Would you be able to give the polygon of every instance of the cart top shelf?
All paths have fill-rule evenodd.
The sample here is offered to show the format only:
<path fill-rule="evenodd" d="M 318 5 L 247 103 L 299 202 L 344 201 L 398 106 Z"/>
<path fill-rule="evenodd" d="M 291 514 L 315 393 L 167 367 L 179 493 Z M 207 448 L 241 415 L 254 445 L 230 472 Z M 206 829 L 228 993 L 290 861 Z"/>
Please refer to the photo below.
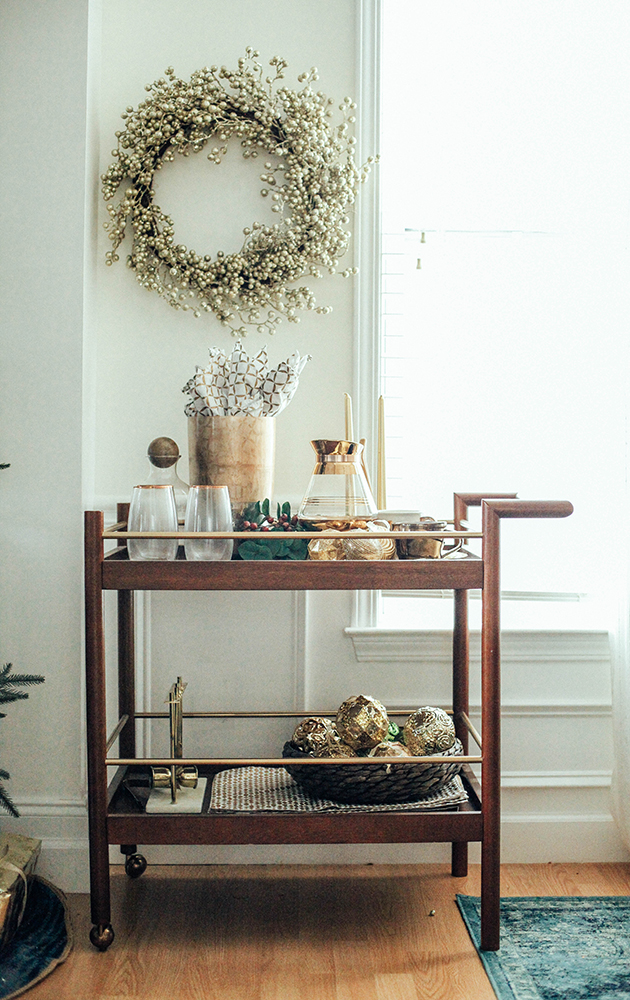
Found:
<path fill-rule="evenodd" d="M 497 494 L 486 500 L 483 494 L 455 494 L 455 530 L 430 533 L 445 538 L 460 538 L 465 541 L 484 537 L 484 559 L 464 549 L 454 558 L 427 559 L 327 561 L 323 560 L 289 561 L 274 560 L 186 561 L 180 547 L 178 559 L 171 561 L 129 561 L 126 540 L 138 534 L 127 532 L 124 520 L 105 531 L 102 512 L 86 512 L 86 571 L 93 576 L 93 585 L 106 590 L 180 590 L 184 591 L 269 590 L 411 590 L 434 589 L 458 590 L 483 589 L 484 582 L 485 543 L 491 539 L 487 557 L 498 565 L 498 519 L 505 517 L 567 517 L 572 511 L 572 505 L 565 501 L 520 501 L 511 494 Z M 460 530 L 469 505 L 482 505 L 483 533 Z M 118 541 L 118 547 L 104 555 L 104 541 Z M 301 533 L 302 538 L 339 534 L 335 532 Z M 222 536 L 236 538 L 251 536 L 237 532 Z M 126 505 L 119 505 L 119 517 L 126 517 Z M 160 533 L 161 537 L 173 537 L 173 533 Z M 200 533 L 198 537 L 212 537 L 211 533 Z M 376 538 L 383 533 L 373 532 L 369 537 Z M 394 538 L 401 533 L 391 532 L 387 535 Z M 183 540 L 187 532 L 175 536 Z"/>
<path fill-rule="evenodd" d="M 102 587 L 106 590 L 328 590 L 475 589 L 483 587 L 483 561 L 472 555 L 456 560 L 445 559 L 354 561 L 187 561 L 183 559 L 172 561 L 132 561 L 126 558 L 126 549 L 120 549 L 104 558 L 102 565 Z"/>

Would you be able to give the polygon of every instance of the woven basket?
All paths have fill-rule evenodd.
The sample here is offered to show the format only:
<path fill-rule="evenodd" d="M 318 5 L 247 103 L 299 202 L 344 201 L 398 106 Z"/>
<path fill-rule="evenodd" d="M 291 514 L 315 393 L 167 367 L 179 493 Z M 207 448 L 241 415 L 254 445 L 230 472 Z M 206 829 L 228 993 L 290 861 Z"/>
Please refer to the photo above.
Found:
<path fill-rule="evenodd" d="M 286 766 L 286 769 L 304 790 L 315 797 L 351 804 L 388 804 L 417 801 L 442 788 L 461 770 L 462 765 L 454 758 L 453 763 L 399 763 L 397 758 L 385 758 L 382 765 L 332 765 Z M 314 756 L 299 749 L 291 741 L 284 744 L 282 757 L 300 760 Z M 463 752 L 461 742 L 457 739 L 454 746 L 435 756 L 451 756 L 455 758 Z"/>

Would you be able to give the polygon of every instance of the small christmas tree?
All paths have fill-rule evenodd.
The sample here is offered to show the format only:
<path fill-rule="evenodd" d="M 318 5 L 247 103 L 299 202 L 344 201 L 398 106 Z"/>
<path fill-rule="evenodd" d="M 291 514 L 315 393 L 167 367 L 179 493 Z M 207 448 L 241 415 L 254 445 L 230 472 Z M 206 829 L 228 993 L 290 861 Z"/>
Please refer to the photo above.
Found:
<path fill-rule="evenodd" d="M 41 683 L 45 680 L 42 675 L 12 674 L 12 664 L 7 663 L 0 670 L 0 705 L 28 698 L 28 692 L 19 689 L 23 687 Z M 3 780 L 7 780 L 11 777 L 7 771 L 0 769 L 0 807 L 16 818 L 19 813 L 2 783 Z M 0 712 L 0 718 L 6 717 L 6 713 Z"/>

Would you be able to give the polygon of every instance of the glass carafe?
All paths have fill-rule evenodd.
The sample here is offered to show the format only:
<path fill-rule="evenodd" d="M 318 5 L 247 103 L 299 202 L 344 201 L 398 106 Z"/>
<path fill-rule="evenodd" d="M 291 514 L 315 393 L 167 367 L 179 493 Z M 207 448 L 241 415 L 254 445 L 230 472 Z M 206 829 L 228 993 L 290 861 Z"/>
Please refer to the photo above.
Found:
<path fill-rule="evenodd" d="M 153 440 L 148 447 L 147 454 L 151 468 L 147 480 L 147 485 L 169 485 L 173 487 L 175 498 L 178 520 L 181 525 L 184 521 L 189 487 L 178 475 L 177 468 L 180 457 L 179 449 L 175 441 L 166 437 L 161 437 Z"/>
<path fill-rule="evenodd" d="M 312 521 L 345 520 L 349 521 L 371 519 L 377 514 L 377 507 L 366 477 L 363 461 L 363 444 L 342 440 L 314 440 L 311 444 L 317 455 L 317 461 L 305 496 L 297 514 L 301 520 Z"/>

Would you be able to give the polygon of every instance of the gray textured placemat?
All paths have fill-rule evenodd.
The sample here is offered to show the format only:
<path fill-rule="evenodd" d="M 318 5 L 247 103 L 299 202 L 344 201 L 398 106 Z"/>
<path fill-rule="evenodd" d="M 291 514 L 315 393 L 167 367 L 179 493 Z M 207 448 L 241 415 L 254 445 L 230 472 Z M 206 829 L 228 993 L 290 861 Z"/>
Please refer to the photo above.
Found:
<path fill-rule="evenodd" d="M 405 803 L 368 805 L 346 805 L 331 800 L 312 797 L 300 788 L 284 768 L 247 766 L 220 771 L 214 778 L 209 809 L 224 812 L 258 811 L 265 812 L 285 811 L 328 812 L 372 812 L 423 811 L 449 808 L 467 802 L 467 796 L 460 776 L 456 775 L 441 789 L 418 801 Z"/>

